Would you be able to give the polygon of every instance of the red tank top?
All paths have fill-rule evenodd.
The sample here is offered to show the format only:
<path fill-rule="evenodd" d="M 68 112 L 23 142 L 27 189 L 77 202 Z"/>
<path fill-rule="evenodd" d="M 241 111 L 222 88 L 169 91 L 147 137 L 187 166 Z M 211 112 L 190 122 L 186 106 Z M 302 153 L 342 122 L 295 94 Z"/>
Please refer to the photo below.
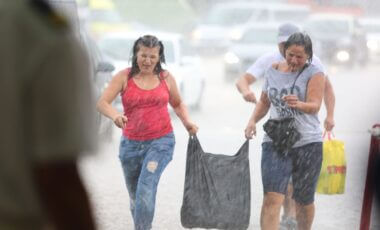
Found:
<path fill-rule="evenodd" d="M 128 79 L 128 80 L 126 89 L 121 94 L 124 113 L 128 120 L 126 126 L 123 130 L 123 135 L 130 139 L 137 140 L 149 140 L 161 137 L 167 134 L 173 130 L 168 110 L 169 94 L 169 90 L 165 80 L 161 79 L 159 84 L 156 88 L 149 90 L 142 89 L 137 86 L 133 78 Z M 125 71 L 128 75 L 129 70 Z"/>

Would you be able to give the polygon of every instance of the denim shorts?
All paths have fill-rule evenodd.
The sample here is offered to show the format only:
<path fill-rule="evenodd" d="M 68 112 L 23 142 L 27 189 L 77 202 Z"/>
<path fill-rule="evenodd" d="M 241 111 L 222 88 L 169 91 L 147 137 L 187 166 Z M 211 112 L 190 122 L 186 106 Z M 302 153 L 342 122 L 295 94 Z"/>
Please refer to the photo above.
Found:
<path fill-rule="evenodd" d="M 313 203 L 317 183 L 320 172 L 322 161 L 322 142 L 316 142 L 294 148 L 285 156 L 280 156 L 273 148 L 272 142 L 264 142 L 262 145 L 262 158 L 261 162 L 262 180 L 264 192 L 274 192 L 286 194 L 289 179 L 292 178 L 293 190 L 293 199 L 298 203 L 302 205 L 307 205 Z"/>

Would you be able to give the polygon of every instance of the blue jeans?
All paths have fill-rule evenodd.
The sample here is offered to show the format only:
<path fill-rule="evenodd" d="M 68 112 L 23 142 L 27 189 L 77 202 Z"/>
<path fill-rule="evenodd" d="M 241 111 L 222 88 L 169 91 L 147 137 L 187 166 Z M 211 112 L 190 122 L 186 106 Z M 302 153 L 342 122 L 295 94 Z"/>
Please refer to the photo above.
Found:
<path fill-rule="evenodd" d="M 155 204 L 157 187 L 161 174 L 172 158 L 175 144 L 175 138 L 173 132 L 156 139 L 145 141 L 130 140 L 122 135 L 119 151 L 119 156 L 122 166 L 126 184 L 129 193 L 130 201 L 130 208 L 135 226 L 135 230 L 144 230 L 151 229 L 155 208 Z"/>

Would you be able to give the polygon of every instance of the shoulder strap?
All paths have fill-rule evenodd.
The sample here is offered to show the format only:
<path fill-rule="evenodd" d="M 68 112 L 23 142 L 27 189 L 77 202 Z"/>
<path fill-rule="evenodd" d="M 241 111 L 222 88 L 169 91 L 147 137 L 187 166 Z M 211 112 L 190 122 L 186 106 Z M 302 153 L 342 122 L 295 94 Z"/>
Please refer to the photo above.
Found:
<path fill-rule="evenodd" d="M 298 78 L 304 70 L 305 69 L 307 68 L 309 64 L 306 63 L 298 73 L 295 79 L 291 88 L 291 94 L 293 94 L 293 89 L 294 91 L 295 84 Z"/>

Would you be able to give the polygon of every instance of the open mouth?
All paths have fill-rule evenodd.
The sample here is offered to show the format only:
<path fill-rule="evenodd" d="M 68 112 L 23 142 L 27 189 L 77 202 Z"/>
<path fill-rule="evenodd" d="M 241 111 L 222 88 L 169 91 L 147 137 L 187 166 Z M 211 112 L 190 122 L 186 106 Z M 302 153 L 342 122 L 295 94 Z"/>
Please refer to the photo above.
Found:
<path fill-rule="evenodd" d="M 291 72 L 294 72 L 298 70 L 297 66 L 293 65 L 290 65 L 290 68 Z"/>

